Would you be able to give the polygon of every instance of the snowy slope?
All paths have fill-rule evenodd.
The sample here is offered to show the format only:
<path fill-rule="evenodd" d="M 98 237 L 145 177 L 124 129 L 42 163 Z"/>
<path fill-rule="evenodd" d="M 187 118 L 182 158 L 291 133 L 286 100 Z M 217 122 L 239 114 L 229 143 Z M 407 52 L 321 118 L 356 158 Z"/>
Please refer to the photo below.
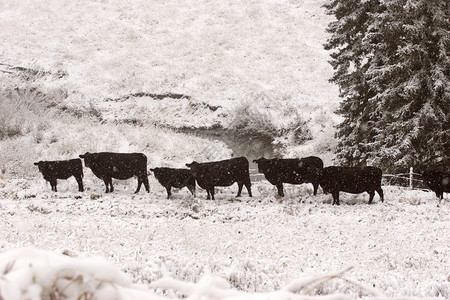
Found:
<path fill-rule="evenodd" d="M 30 163 L 42 159 L 54 160 L 75 157 L 86 151 L 141 151 L 154 158 L 152 164 L 184 164 L 186 157 L 202 161 L 230 157 L 231 151 L 221 143 L 168 132 L 157 128 L 236 128 L 236 117 L 257 119 L 261 116 L 267 119 L 267 130 L 277 131 L 273 143 L 278 155 L 289 157 L 320 155 L 327 163 L 331 163 L 335 144 L 333 127 L 339 120 L 334 112 L 338 105 L 337 88 L 328 82 L 332 73 L 327 53 L 322 46 L 327 37 L 325 27 L 332 17 L 325 15 L 320 1 L 241 1 L 185 0 L 174 3 L 159 1 L 61 1 L 42 0 L 38 1 L 3 1 L 0 5 L 0 37 L 4 43 L 0 65 L 0 102 L 7 107 L 0 115 L 9 124 L 24 124 L 20 138 L 0 142 L 0 167 L 11 176 L 29 176 L 33 170 Z M 16 107 L 14 101 L 24 97 L 36 97 L 23 92 L 8 105 L 3 102 L 5 97 L 13 91 L 36 91 L 51 98 L 32 117 L 27 109 Z M 123 101 L 110 101 L 124 98 L 137 93 L 165 94 L 169 93 L 186 94 L 186 98 L 157 100 L 147 97 L 131 97 Z M 298 141 L 291 132 L 302 125 L 312 140 Z M 96 116 L 94 122 L 73 118 L 73 115 Z M 190 145 L 189 150 L 171 145 Z M 160 140 L 171 141 L 161 146 Z M 196 157 L 192 149 L 199 149 Z"/>
<path fill-rule="evenodd" d="M 308 152 L 330 152 L 334 146 L 333 127 L 339 120 L 334 114 L 338 104 L 338 88 L 328 82 L 333 70 L 328 63 L 328 54 L 322 47 L 327 38 L 325 27 L 332 17 L 325 15 L 320 1 L 311 0 L 295 1 L 221 1 L 207 0 L 199 1 L 185 0 L 174 3 L 159 1 L 78 1 L 4 1 L 0 7 L 0 37 L 6 46 L 1 54 L 0 74 L 3 88 L 32 85 L 45 93 L 61 90 L 68 96 L 60 101 L 62 106 L 77 109 L 94 104 L 106 122 L 135 121 L 172 128 L 189 127 L 198 128 L 216 126 L 227 127 L 236 115 L 243 112 L 239 110 L 241 103 L 248 103 L 257 108 L 256 114 L 269 114 L 274 127 L 289 131 L 277 115 L 289 113 L 300 116 L 318 142 L 310 141 L 306 148 L 298 149 L 295 141 L 288 141 L 288 147 L 279 152 L 287 156 L 300 156 Z M 131 98 L 121 103 L 105 101 L 143 92 L 160 94 L 176 93 L 188 96 L 190 100 L 167 99 L 163 101 Z M 24 74 L 16 66 L 40 71 L 39 76 L 23 83 Z M 288 103 L 287 108 L 276 105 L 268 108 L 265 98 L 271 103 Z"/>
<path fill-rule="evenodd" d="M 68 1 L 3 1 L 0 5 L 0 37 L 6 46 L 2 50 L 2 63 L 55 71 L 61 70 L 67 73 L 66 77 L 41 83 L 48 87 L 61 86 L 77 93 L 68 97 L 73 101 L 100 100 L 109 97 L 115 98 L 134 92 L 177 92 L 205 101 L 239 100 L 242 96 L 276 91 L 295 97 L 304 96 L 325 103 L 336 99 L 337 88 L 327 82 L 332 71 L 327 62 L 328 57 L 322 46 L 326 39 L 325 26 L 331 19 L 320 6 L 322 2 L 313 0 L 293 1 L 227 1 L 204 0 L 200 1 L 184 0 L 175 2 L 159 1 L 88 1 L 84 0 Z"/>

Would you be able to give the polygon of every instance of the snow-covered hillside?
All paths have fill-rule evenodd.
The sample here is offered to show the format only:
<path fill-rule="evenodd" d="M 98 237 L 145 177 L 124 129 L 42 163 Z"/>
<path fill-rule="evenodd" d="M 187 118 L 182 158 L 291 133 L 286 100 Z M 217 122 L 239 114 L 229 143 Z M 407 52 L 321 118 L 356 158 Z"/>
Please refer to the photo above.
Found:
<path fill-rule="evenodd" d="M 115 98 L 134 92 L 178 92 L 204 101 L 239 100 L 242 96 L 274 91 L 297 98 L 305 97 L 325 103 L 335 99 L 337 89 L 326 81 L 331 76 L 331 68 L 327 62 L 327 54 L 322 45 L 326 39 L 325 26 L 331 19 L 320 6 L 322 2 L 313 0 L 291 1 L 245 1 L 185 0 L 173 2 L 161 1 L 53 1 L 3 1 L 0 5 L 0 36 L 4 46 L 1 53 L 1 62 L 17 66 L 40 68 L 50 71 L 63 71 L 66 76 L 52 82 L 43 82 L 43 86 L 60 86 L 78 94 L 69 96 L 71 101 L 100 100 L 110 97 Z"/>
<path fill-rule="evenodd" d="M 75 113 L 85 112 L 93 106 L 102 122 L 154 125 L 172 128 L 202 128 L 209 127 L 234 128 L 236 115 L 266 118 L 279 155 L 302 156 L 310 152 L 329 154 L 334 145 L 333 126 L 338 120 L 334 113 L 338 104 L 338 88 L 328 82 L 332 72 L 327 53 L 322 46 L 326 39 L 325 26 L 332 18 L 324 14 L 321 1 L 308 0 L 298 1 L 199 1 L 185 0 L 174 3 L 163 1 L 3 1 L 0 5 L 0 36 L 5 46 L 0 54 L 0 68 L 1 88 L 8 90 L 16 88 L 34 88 L 45 94 L 64 94 L 53 103 L 64 112 Z M 291 138 L 294 130 L 301 126 L 315 138 L 299 148 L 304 139 Z M 142 93 L 162 95 L 173 93 L 186 96 L 186 98 L 157 100 L 149 97 L 128 97 Z M 249 106 L 253 107 L 249 112 L 242 109 Z"/>

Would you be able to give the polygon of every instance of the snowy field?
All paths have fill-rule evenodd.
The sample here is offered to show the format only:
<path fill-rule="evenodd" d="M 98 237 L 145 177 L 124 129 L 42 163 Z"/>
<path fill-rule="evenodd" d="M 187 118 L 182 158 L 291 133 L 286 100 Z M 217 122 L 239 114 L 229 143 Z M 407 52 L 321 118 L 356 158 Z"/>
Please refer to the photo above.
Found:
<path fill-rule="evenodd" d="M 136 183 L 132 180 L 116 183 L 116 191 L 112 194 L 103 194 L 103 182 L 86 173 L 85 184 L 88 190 L 83 193 L 76 192 L 76 180 L 60 181 L 58 193 L 52 193 L 43 179 L 13 180 L 0 185 L 1 252 L 30 246 L 52 251 L 50 257 L 62 254 L 77 258 L 100 256 L 119 268 L 136 284 L 164 297 L 177 298 L 183 294 L 172 289 L 153 289 L 150 285 L 163 276 L 184 282 L 198 282 L 205 274 L 225 280 L 233 290 L 251 293 L 271 293 L 281 289 L 299 278 L 308 278 L 312 275 L 338 271 L 353 266 L 345 275 L 346 279 L 374 289 L 386 297 L 450 297 L 449 266 L 449 204 L 447 199 L 438 208 L 434 193 L 395 187 L 384 187 L 386 202 L 381 204 L 375 197 L 374 205 L 367 205 L 368 195 L 343 194 L 340 206 L 331 206 L 331 195 L 312 196 L 312 186 L 306 184 L 298 186 L 286 185 L 286 198 L 275 197 L 276 189 L 265 181 L 253 183 L 254 197 L 234 198 L 237 186 L 218 189 L 217 201 L 206 201 L 206 191 L 197 190 L 197 198 L 193 199 L 187 189 L 175 191 L 173 200 L 166 200 L 165 189 L 150 176 L 151 194 L 133 194 Z M 325 282 L 308 291 L 308 295 L 345 295 L 350 298 L 373 296 L 366 290 L 337 278 Z"/>

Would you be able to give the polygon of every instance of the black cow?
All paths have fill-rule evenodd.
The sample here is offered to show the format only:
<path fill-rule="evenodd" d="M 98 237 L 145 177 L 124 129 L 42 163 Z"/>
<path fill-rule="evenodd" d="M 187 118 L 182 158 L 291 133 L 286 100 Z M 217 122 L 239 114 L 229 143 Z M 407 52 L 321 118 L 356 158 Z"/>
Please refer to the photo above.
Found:
<path fill-rule="evenodd" d="M 44 179 L 50 182 L 52 191 L 57 192 L 57 179 L 67 179 L 72 176 L 74 176 L 78 184 L 79 190 L 81 192 L 85 191 L 84 190 L 82 178 L 83 178 L 83 170 L 82 163 L 81 159 L 70 159 L 72 160 L 52 161 L 40 161 L 33 164 L 37 166 L 39 170 L 43 175 Z"/>
<path fill-rule="evenodd" d="M 138 193 L 142 184 L 143 183 L 147 192 L 150 191 L 149 186 L 147 168 L 147 156 L 141 153 L 113 153 L 109 152 L 91 153 L 87 152 L 79 157 L 84 159 L 85 166 L 91 169 L 96 176 L 104 181 L 106 188 L 106 193 L 115 191 L 114 190 L 112 182 L 112 178 L 124 180 L 135 176 L 138 180 L 138 186 L 135 193 Z"/>
<path fill-rule="evenodd" d="M 166 188 L 167 192 L 167 199 L 169 199 L 171 195 L 171 187 L 180 188 L 187 187 L 195 198 L 195 179 L 192 175 L 190 170 L 188 169 L 161 168 L 153 168 L 155 169 L 150 169 L 154 174 L 156 178 L 162 186 Z"/>
<path fill-rule="evenodd" d="M 320 180 L 320 184 L 324 191 L 325 192 L 330 192 L 333 197 L 333 205 L 335 204 L 339 205 L 339 191 L 356 194 L 368 192 L 370 196 L 368 204 L 371 204 L 376 191 L 379 195 L 382 202 L 384 201 L 383 191 L 381 187 L 382 174 L 382 170 L 376 167 L 347 167 L 332 166 L 326 167 L 322 170 L 322 175 Z"/>
<path fill-rule="evenodd" d="M 252 197 L 251 188 L 251 184 L 249 172 L 249 163 L 246 157 L 240 157 L 231 159 L 219 161 L 204 163 L 193 162 L 185 165 L 189 167 L 192 174 L 199 186 L 207 191 L 207 199 L 213 198 L 211 199 L 214 200 L 214 186 L 229 186 L 236 182 L 238 183 L 238 192 L 237 197 L 241 197 L 241 192 L 244 184 L 246 186 L 249 196 Z"/>
<path fill-rule="evenodd" d="M 449 172 L 445 172 L 437 171 L 431 170 L 433 171 L 426 171 L 422 173 L 422 178 L 423 176 L 424 181 L 429 187 L 429 188 L 435 192 L 437 198 L 439 198 L 439 204 L 441 203 L 440 202 L 443 198 L 443 192 L 450 193 L 450 174 Z"/>
<path fill-rule="evenodd" d="M 323 162 L 320 158 L 313 156 L 297 159 L 272 159 L 260 158 L 253 161 L 253 162 L 258 164 L 258 171 L 264 174 L 266 178 L 269 182 L 277 187 L 279 196 L 284 196 L 283 183 L 295 184 L 312 183 L 314 188 L 314 195 L 316 195 L 319 184 L 319 181 L 323 167 Z"/>

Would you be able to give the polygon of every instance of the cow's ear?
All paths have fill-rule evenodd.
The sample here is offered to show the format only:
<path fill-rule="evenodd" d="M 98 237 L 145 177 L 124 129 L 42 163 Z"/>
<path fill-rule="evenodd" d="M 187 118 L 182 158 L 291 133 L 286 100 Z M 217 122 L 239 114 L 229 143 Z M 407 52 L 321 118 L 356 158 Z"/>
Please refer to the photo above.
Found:
<path fill-rule="evenodd" d="M 84 153 L 86 154 L 79 155 L 79 157 L 84 159 L 91 154 L 88 152 Z"/>
<path fill-rule="evenodd" d="M 154 168 L 150 168 L 150 171 L 153 172 L 156 170 Z"/>
<path fill-rule="evenodd" d="M 188 164 L 190 163 L 186 163 L 185 165 L 190 168 L 192 165 L 192 163 Z"/>
<path fill-rule="evenodd" d="M 34 165 L 37 165 L 35 166 L 39 165 L 39 162 L 35 162 Z"/>

